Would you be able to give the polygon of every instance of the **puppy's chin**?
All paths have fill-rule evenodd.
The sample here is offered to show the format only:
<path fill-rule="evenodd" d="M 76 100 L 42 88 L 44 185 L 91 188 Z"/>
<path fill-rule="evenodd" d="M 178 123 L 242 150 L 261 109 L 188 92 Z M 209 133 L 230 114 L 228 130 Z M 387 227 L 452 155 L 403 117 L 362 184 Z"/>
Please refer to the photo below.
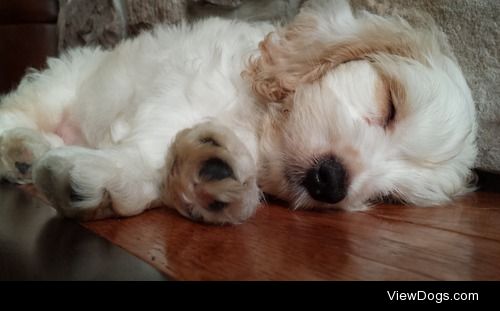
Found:
<path fill-rule="evenodd" d="M 295 195 L 287 200 L 282 199 L 288 203 L 291 209 L 296 210 L 300 209 L 317 210 L 330 209 L 334 210 L 353 211 L 363 211 L 368 209 L 375 205 L 369 201 L 367 202 L 362 201 L 352 200 L 348 197 L 341 201 L 337 203 L 332 204 L 318 201 L 311 198 L 307 192 L 303 192 L 302 194 Z"/>
<path fill-rule="evenodd" d="M 306 189 L 300 186 L 287 184 L 289 185 L 282 185 L 282 188 L 278 191 L 275 189 L 263 189 L 268 202 L 271 202 L 286 206 L 293 210 L 298 210 L 302 209 L 307 210 L 319 210 L 328 209 L 350 211 L 361 211 L 366 210 L 380 203 L 379 201 L 368 200 L 352 197 L 348 194 L 344 199 L 339 202 L 333 204 L 317 201 L 310 196 Z"/>

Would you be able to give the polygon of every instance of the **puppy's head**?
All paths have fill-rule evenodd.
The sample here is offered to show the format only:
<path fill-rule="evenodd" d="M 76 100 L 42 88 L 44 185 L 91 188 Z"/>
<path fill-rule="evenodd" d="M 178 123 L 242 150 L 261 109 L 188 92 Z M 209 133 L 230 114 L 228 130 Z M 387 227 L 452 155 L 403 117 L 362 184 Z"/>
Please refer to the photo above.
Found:
<path fill-rule="evenodd" d="M 454 196 L 470 190 L 470 170 L 476 158 L 475 136 L 476 132 L 474 105 L 466 82 L 450 51 L 444 35 L 430 20 L 427 25 L 413 26 L 400 17 L 383 17 L 364 12 L 353 14 L 346 1 L 310 1 L 293 22 L 276 33 L 270 34 L 260 45 L 259 58 L 251 59 L 245 75 L 250 80 L 255 93 L 268 108 L 261 133 L 259 183 L 264 191 L 291 202 L 295 207 L 335 206 L 347 209 L 360 209 L 373 200 L 388 196 L 416 205 L 432 205 L 444 202 Z"/>

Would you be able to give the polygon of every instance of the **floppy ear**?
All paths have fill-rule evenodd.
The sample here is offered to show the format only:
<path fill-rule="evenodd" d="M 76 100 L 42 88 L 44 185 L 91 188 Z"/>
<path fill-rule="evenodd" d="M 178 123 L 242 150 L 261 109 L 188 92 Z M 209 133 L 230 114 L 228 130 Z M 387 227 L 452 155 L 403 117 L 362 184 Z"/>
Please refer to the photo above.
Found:
<path fill-rule="evenodd" d="M 328 71 L 343 63 L 354 60 L 367 59 L 380 54 L 411 58 L 425 64 L 428 60 L 427 54 L 431 54 L 442 49 L 443 45 L 437 39 L 439 32 L 433 27 L 432 21 L 426 29 L 415 29 L 404 20 L 398 17 L 382 17 L 363 11 L 354 16 L 349 5 L 346 1 L 320 1 L 308 1 L 292 23 L 268 35 L 259 45 L 260 54 L 257 58 L 250 59 L 247 67 L 243 74 L 252 84 L 253 91 L 261 99 L 268 102 L 281 102 L 293 93 L 299 84 L 312 82 L 320 78 Z"/>
<path fill-rule="evenodd" d="M 294 90 L 296 86 L 306 73 L 310 70 L 312 65 L 308 61 L 304 63 L 301 59 L 301 53 L 310 53 L 303 48 L 308 46 L 310 40 L 306 35 L 316 31 L 317 23 L 316 18 L 303 7 L 300 13 L 291 23 L 275 32 L 268 34 L 265 38 L 259 45 L 260 56 L 250 59 L 247 68 L 242 74 L 251 81 L 253 90 L 257 96 L 265 101 L 272 102 L 281 102 Z"/>

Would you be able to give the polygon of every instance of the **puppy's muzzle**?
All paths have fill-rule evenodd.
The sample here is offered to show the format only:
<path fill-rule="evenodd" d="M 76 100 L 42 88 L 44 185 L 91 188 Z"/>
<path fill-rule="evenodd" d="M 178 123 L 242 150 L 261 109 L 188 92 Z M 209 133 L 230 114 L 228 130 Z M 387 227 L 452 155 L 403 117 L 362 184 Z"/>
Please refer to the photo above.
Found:
<path fill-rule="evenodd" d="M 332 204 L 337 203 L 344 199 L 347 193 L 347 173 L 345 167 L 334 157 L 330 156 L 321 159 L 311 168 L 307 170 L 305 177 L 303 180 L 302 185 L 305 187 L 309 194 L 313 199 L 318 201 Z"/>

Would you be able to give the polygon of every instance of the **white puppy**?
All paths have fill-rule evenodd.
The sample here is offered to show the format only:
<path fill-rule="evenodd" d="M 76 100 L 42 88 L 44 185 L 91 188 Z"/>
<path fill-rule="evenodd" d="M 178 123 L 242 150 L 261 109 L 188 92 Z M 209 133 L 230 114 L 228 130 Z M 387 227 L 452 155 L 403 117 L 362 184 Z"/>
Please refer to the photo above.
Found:
<path fill-rule="evenodd" d="M 0 119 L 0 176 L 15 183 L 34 183 L 63 215 L 85 219 L 135 215 L 149 208 L 161 205 L 173 207 L 186 217 L 216 223 L 239 223 L 252 215 L 259 203 L 261 191 L 288 201 L 293 208 L 334 207 L 350 210 L 362 209 L 387 196 L 418 206 L 436 205 L 471 190 L 469 182 L 476 154 L 476 133 L 475 112 L 469 89 L 442 33 L 430 21 L 424 26 L 412 26 L 399 17 L 382 17 L 365 12 L 353 14 L 346 1 L 315 1 L 306 5 L 291 24 L 278 28 L 268 23 L 248 23 L 211 18 L 193 25 L 161 26 L 134 39 L 125 41 L 112 50 L 86 47 L 72 50 L 55 59 L 49 59 L 47 69 L 27 75 L 16 90 L 1 98 Z"/>

